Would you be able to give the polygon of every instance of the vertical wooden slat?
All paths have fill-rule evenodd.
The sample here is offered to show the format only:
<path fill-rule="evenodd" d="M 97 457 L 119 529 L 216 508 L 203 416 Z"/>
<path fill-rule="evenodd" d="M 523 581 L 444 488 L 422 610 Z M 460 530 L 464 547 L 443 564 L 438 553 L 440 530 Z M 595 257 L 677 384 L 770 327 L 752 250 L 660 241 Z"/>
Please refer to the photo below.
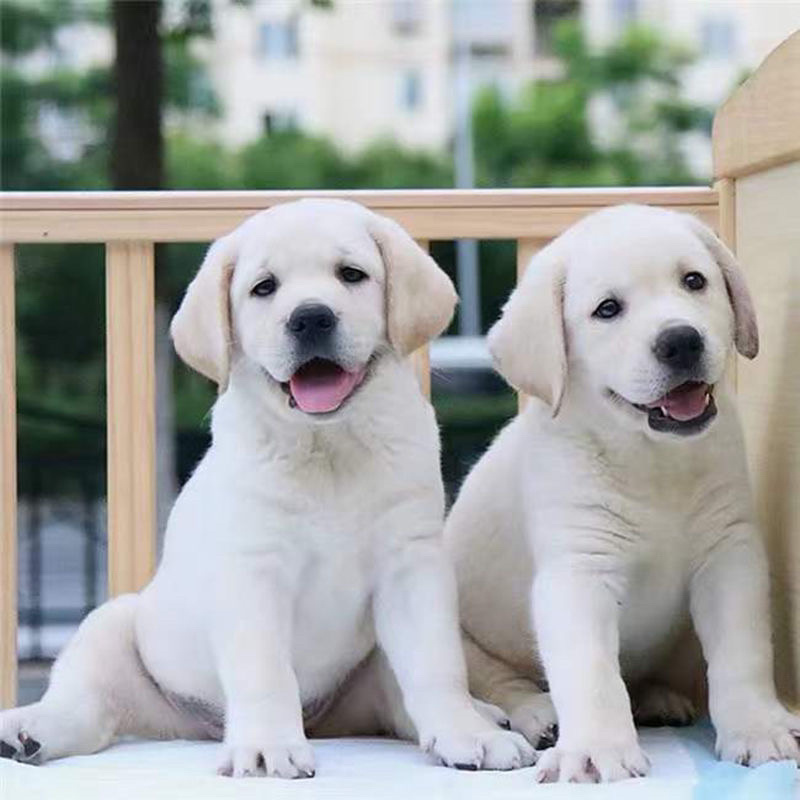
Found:
<path fill-rule="evenodd" d="M 16 521 L 17 513 L 16 440 L 15 324 L 14 244 L 1 244 L 0 249 L 0 707 L 9 708 L 15 704 L 17 683 L 17 545 Z"/>
<path fill-rule="evenodd" d="M 540 239 L 533 239 L 526 238 L 517 240 L 517 285 L 521 280 L 532 258 L 547 243 Z M 522 411 L 526 401 L 526 397 L 522 392 L 518 392 L 518 411 Z"/>
<path fill-rule="evenodd" d="M 719 220 L 718 233 L 723 242 L 735 253 L 736 249 L 736 229 L 735 188 L 736 184 L 734 179 L 726 178 L 716 182 L 715 188 L 718 192 L 719 206 Z M 736 389 L 738 380 L 737 357 L 735 352 L 730 358 L 728 369 L 732 386 Z"/>
<path fill-rule="evenodd" d="M 420 348 L 411 354 L 410 358 L 417 376 L 420 386 L 422 392 L 425 397 L 430 398 L 431 392 L 430 359 L 429 345 Z M 429 249 L 429 242 L 425 240 L 417 240 L 417 244 L 427 252 Z"/>
<path fill-rule="evenodd" d="M 148 242 L 114 242 L 106 245 L 108 436 L 108 510 L 109 592 L 112 596 L 141 589 L 151 577 L 155 567 L 156 536 L 154 326 L 154 245 Z"/>

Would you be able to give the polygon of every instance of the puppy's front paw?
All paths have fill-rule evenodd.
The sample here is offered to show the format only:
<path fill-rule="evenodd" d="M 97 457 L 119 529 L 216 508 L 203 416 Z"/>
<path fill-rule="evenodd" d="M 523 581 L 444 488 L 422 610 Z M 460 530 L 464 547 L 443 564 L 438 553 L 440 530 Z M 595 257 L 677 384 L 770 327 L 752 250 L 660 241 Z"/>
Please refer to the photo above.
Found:
<path fill-rule="evenodd" d="M 800 717 L 789 713 L 780 704 L 776 703 L 763 708 L 749 709 L 747 715 L 731 713 L 725 721 L 717 725 L 717 754 L 720 759 L 734 762 L 746 766 L 756 766 L 770 761 L 793 760 L 800 765 L 800 748 L 797 741 L 800 736 Z"/>
<path fill-rule="evenodd" d="M 614 746 L 602 741 L 572 748 L 559 745 L 540 754 L 534 778 L 539 783 L 559 782 L 590 783 L 609 782 L 644 776 L 649 772 L 650 766 L 648 758 L 635 741 L 623 746 Z"/>
<path fill-rule="evenodd" d="M 462 732 L 458 730 L 439 731 L 422 743 L 423 749 L 434 754 L 444 765 L 464 770 L 510 770 L 532 765 L 536 759 L 536 753 L 524 737 L 519 734 L 491 727 L 475 732 Z"/>
<path fill-rule="evenodd" d="M 235 777 L 244 777 L 264 775 L 288 779 L 309 778 L 315 776 L 315 770 L 313 750 L 306 741 L 267 743 L 258 746 L 226 745 L 224 755 L 217 774 Z"/>

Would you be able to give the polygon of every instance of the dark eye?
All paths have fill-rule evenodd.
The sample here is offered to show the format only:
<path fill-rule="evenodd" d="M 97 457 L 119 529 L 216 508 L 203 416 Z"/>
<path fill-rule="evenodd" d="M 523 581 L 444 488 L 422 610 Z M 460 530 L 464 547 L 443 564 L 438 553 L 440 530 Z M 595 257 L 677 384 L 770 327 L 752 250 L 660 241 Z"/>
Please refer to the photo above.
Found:
<path fill-rule="evenodd" d="M 705 277 L 700 272 L 688 272 L 682 279 L 683 284 L 689 291 L 699 291 L 706 287 L 707 281 Z"/>
<path fill-rule="evenodd" d="M 349 266 L 341 266 L 338 272 L 339 276 L 344 283 L 358 283 L 368 278 L 367 274 L 361 270 L 357 268 Z"/>
<path fill-rule="evenodd" d="M 270 276 L 257 283 L 251 290 L 251 296 L 265 297 L 274 294 L 278 287 L 278 283 L 274 276 Z"/>
<path fill-rule="evenodd" d="M 611 319 L 620 314 L 622 310 L 622 306 L 620 302 L 612 298 L 608 298 L 600 303 L 591 316 L 606 320 Z"/>

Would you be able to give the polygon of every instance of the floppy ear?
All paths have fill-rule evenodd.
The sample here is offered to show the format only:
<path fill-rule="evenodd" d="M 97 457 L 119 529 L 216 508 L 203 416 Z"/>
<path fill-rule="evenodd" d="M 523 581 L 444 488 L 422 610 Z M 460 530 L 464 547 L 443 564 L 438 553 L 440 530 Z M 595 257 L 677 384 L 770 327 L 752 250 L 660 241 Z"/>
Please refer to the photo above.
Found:
<path fill-rule="evenodd" d="M 567 373 L 567 361 L 563 311 L 565 268 L 550 245 L 533 257 L 522 280 L 515 289 L 504 307 L 501 317 L 488 333 L 488 344 L 497 369 L 507 382 L 520 391 L 538 398 L 550 405 L 554 417 L 558 413 L 564 393 Z"/>
<path fill-rule="evenodd" d="M 216 240 L 210 247 L 198 272 L 188 287 L 180 306 L 171 323 L 171 333 L 176 351 L 185 363 L 203 375 L 216 382 L 220 393 L 227 387 L 230 365 L 230 353 L 232 337 L 229 290 L 235 262 L 238 254 L 238 231 Z"/>
<path fill-rule="evenodd" d="M 723 276 L 734 315 L 734 337 L 736 348 L 741 355 L 749 359 L 755 358 L 759 349 L 759 336 L 755 309 L 740 266 L 734 255 L 716 235 L 712 230 L 692 215 L 686 215 L 691 227 L 711 253 Z"/>
<path fill-rule="evenodd" d="M 386 311 L 388 339 L 395 350 L 404 357 L 443 332 L 450 322 L 458 298 L 451 280 L 429 255 L 415 242 L 403 228 L 392 220 L 378 215 L 372 215 L 370 231 L 381 253 L 386 271 Z"/>

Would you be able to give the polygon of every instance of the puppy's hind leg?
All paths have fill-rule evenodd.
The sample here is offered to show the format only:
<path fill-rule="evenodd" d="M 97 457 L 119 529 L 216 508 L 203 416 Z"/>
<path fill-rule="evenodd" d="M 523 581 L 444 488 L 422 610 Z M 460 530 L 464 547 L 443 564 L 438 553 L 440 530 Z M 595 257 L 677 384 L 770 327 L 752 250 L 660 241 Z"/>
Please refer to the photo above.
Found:
<path fill-rule="evenodd" d="M 65 756 L 95 753 L 104 748 L 119 734 L 134 734 L 162 738 L 191 735 L 191 728 L 167 702 L 143 670 L 134 641 L 134 617 L 139 595 L 125 595 L 108 602 L 88 615 L 53 667 L 49 687 L 40 701 L 30 705 L 0 712 L 0 757 L 38 763 Z"/>
<path fill-rule="evenodd" d="M 467 635 L 463 635 L 463 642 L 468 670 L 470 692 L 476 697 L 500 707 L 507 714 L 511 729 L 523 734 L 538 750 L 555 745 L 558 733 L 556 712 L 549 693 L 543 692 L 533 680 L 521 674 L 510 665 L 489 654 Z"/>

